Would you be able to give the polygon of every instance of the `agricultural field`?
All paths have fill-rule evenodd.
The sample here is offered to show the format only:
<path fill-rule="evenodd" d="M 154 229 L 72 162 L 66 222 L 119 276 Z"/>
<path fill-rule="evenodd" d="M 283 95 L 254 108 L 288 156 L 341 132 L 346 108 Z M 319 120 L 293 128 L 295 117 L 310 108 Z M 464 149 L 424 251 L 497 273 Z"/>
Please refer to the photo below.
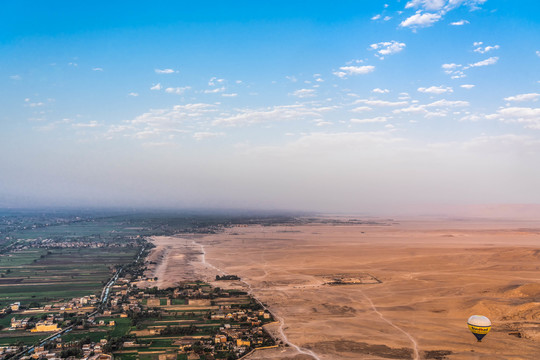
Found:
<path fill-rule="evenodd" d="M 71 298 L 100 293 L 104 283 L 107 281 L 116 265 L 121 265 L 131 262 L 139 249 L 132 247 L 108 247 L 104 248 L 91 248 L 27 249 L 0 255 L 0 308 L 17 301 L 24 305 L 35 307 L 54 300 Z"/>
<path fill-rule="evenodd" d="M 64 241 L 84 241 L 121 242 L 137 236 L 170 235 L 178 233 L 214 232 L 227 225 L 248 223 L 252 224 L 271 225 L 278 223 L 288 223 L 294 221 L 292 217 L 263 214 L 253 217 L 247 217 L 240 213 L 236 214 L 232 213 L 214 215 L 194 212 L 166 211 L 145 212 L 91 211 L 75 210 L 71 211 L 7 210 L 0 209 L 0 250 L 17 240 L 42 239 L 50 239 Z"/>

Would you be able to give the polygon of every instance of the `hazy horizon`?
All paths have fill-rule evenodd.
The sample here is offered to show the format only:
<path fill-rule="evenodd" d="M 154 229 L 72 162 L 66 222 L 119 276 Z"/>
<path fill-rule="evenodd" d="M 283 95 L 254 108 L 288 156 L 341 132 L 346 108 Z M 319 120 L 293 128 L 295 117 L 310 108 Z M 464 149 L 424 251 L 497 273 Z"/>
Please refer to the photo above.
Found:
<path fill-rule="evenodd" d="M 540 31 L 537 1 L 509 2 L 498 0 L 413 0 L 327 3 L 275 2 L 268 4 L 211 1 L 199 4 L 158 0 L 151 5 L 96 2 L 91 5 L 62 1 L 43 3 L 27 1 L 5 4 L 0 23 L 1 77 L 0 150 L 3 154 L 0 175 L 0 208 L 61 207 L 204 209 L 240 209 L 379 214 L 418 213 L 448 209 L 485 209 L 502 207 L 514 214 L 526 213 L 527 206 L 536 217 L 540 200 L 540 107 Z"/>

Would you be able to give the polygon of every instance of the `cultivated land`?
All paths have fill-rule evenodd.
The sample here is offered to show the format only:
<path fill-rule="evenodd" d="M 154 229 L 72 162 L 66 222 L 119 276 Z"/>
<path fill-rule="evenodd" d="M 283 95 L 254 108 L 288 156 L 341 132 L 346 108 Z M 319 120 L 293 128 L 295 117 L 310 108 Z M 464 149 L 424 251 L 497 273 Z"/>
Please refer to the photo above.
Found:
<path fill-rule="evenodd" d="M 26 249 L 0 256 L 0 306 L 5 306 L 17 301 L 24 305 L 28 305 L 33 303 L 42 304 L 59 299 L 67 299 L 100 293 L 105 281 L 112 275 L 114 266 L 125 264 L 132 261 L 138 249 L 134 247 L 112 247 L 108 248 L 94 248 Z"/>
<path fill-rule="evenodd" d="M 540 347 L 540 222 L 511 221 L 435 220 L 391 220 L 379 219 L 368 223 L 341 218 L 337 221 L 325 218 L 302 221 L 297 225 L 232 227 L 219 234 L 154 238 L 156 247 L 150 257 L 155 263 L 150 270 L 159 278 L 159 285 L 170 286 L 181 280 L 193 278 L 210 281 L 217 275 L 232 274 L 239 275 L 243 281 L 230 281 L 228 285 L 246 289 L 267 306 L 282 323 L 269 328 L 292 346 L 271 350 L 257 351 L 249 358 L 257 359 L 536 359 Z M 493 321 L 493 329 L 480 344 L 465 326 L 467 318 L 474 314 L 486 315 Z"/>

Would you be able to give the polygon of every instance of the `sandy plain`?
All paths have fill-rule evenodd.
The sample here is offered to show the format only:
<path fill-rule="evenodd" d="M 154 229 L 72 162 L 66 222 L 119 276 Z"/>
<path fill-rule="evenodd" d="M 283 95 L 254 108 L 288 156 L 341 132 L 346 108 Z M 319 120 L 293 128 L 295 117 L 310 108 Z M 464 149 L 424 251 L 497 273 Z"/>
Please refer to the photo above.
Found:
<path fill-rule="evenodd" d="M 166 287 L 187 279 L 201 279 L 212 282 L 215 286 L 244 288 L 268 307 L 279 321 L 268 328 L 288 346 L 273 350 L 255 351 L 249 359 L 540 359 L 540 221 L 375 219 L 368 223 L 342 218 L 338 222 L 324 217 L 298 225 L 232 227 L 219 234 L 153 238 L 156 247 L 150 256 L 150 273 L 158 277 L 157 286 Z M 466 326 L 466 320 L 473 314 L 485 315 L 491 319 L 494 327 L 482 342 L 477 342 Z M 242 282 L 213 282 L 217 274 L 234 274 L 242 277 Z M 327 283 L 336 278 L 357 279 L 362 282 L 350 285 L 331 285 Z"/>

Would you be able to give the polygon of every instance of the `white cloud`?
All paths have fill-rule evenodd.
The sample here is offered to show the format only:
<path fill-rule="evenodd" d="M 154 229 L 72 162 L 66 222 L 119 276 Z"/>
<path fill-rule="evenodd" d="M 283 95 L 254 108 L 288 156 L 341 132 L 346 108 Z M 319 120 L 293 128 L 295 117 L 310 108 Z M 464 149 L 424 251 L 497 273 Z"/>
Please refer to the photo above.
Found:
<path fill-rule="evenodd" d="M 444 0 L 413 0 L 407 2 L 405 8 L 416 8 L 421 7 L 426 10 L 433 11 L 441 10 L 445 4 L 447 2 Z"/>
<path fill-rule="evenodd" d="M 197 132 L 193 134 L 193 138 L 198 141 L 200 141 L 206 139 L 219 137 L 225 135 L 225 133 L 221 132 Z"/>
<path fill-rule="evenodd" d="M 498 111 L 501 114 L 505 115 L 519 118 L 524 119 L 530 119 L 534 118 L 538 122 L 540 123 L 540 108 L 535 108 L 515 107 L 510 107 L 508 108 L 504 108 Z"/>
<path fill-rule="evenodd" d="M 432 86 L 428 88 L 422 87 L 418 88 L 417 91 L 424 93 L 436 94 L 451 93 L 453 92 L 453 89 L 451 87 L 437 86 Z"/>
<path fill-rule="evenodd" d="M 360 99 L 355 101 L 355 104 L 362 103 L 367 105 L 376 106 L 386 107 L 401 106 L 409 104 L 405 101 L 398 101 L 394 102 L 392 101 L 376 100 Z"/>
<path fill-rule="evenodd" d="M 466 101 L 461 101 L 459 100 L 455 101 L 451 101 L 444 99 L 443 99 L 431 103 L 424 106 L 429 107 L 465 107 L 470 105 L 470 103 Z"/>
<path fill-rule="evenodd" d="M 540 94 L 538 93 L 526 93 L 524 94 L 519 94 L 517 95 L 504 98 L 505 101 L 524 102 L 522 101 L 536 101 L 540 98 Z"/>
<path fill-rule="evenodd" d="M 99 67 L 95 67 L 91 69 L 94 71 L 101 71 L 99 72 L 103 71 L 103 69 Z"/>
<path fill-rule="evenodd" d="M 540 51 L 536 51 L 536 55 L 540 57 Z"/>
<path fill-rule="evenodd" d="M 360 119 L 355 119 L 357 118 L 350 119 L 350 122 L 353 123 L 376 123 L 385 122 L 387 121 L 387 117 L 385 117 L 381 116 L 381 117 L 370 118 Z"/>
<path fill-rule="evenodd" d="M 224 93 L 220 96 L 227 97 L 235 97 L 239 94 L 235 93 Z"/>
<path fill-rule="evenodd" d="M 441 67 L 446 70 L 453 70 L 462 66 L 461 64 L 449 63 L 445 63 L 447 64 L 443 64 Z"/>
<path fill-rule="evenodd" d="M 294 76 L 285 76 L 286 79 L 292 82 L 293 82 L 293 83 L 298 81 L 296 77 Z"/>
<path fill-rule="evenodd" d="M 187 90 L 191 88 L 192 87 L 187 86 L 185 87 L 169 87 L 165 89 L 165 91 L 166 93 L 175 94 L 181 95 L 182 94 Z"/>
<path fill-rule="evenodd" d="M 162 87 L 160 83 L 158 83 L 154 85 L 149 89 L 152 90 L 161 90 Z"/>
<path fill-rule="evenodd" d="M 486 2 L 488 0 L 412 0 L 407 2 L 405 8 L 421 8 L 427 11 L 439 11 L 443 13 L 447 12 L 463 5 L 468 6 L 472 10 L 478 9 L 478 6 Z"/>
<path fill-rule="evenodd" d="M 176 73 L 179 72 L 172 69 L 155 69 L 155 73 L 160 74 L 169 74 Z"/>
<path fill-rule="evenodd" d="M 463 101 L 456 101 L 440 100 L 432 103 L 419 105 L 420 104 L 414 104 L 404 108 L 396 109 L 392 111 L 395 114 L 404 114 L 421 115 L 425 118 L 444 117 L 448 116 L 450 111 L 452 107 L 459 107 L 468 106 L 470 103 Z M 462 112 L 457 111 L 453 111 L 453 115 L 458 115 Z"/>
<path fill-rule="evenodd" d="M 434 13 L 417 13 L 402 21 L 400 24 L 401 27 L 408 27 L 415 28 L 424 27 L 428 27 L 432 25 L 441 19 L 441 15 Z"/>
<path fill-rule="evenodd" d="M 208 85 L 211 86 L 216 86 L 225 82 L 225 80 L 220 78 L 214 77 L 213 77 L 209 80 Z"/>
<path fill-rule="evenodd" d="M 127 95 L 130 96 L 135 97 L 139 96 L 139 94 L 135 92 L 131 92 Z"/>
<path fill-rule="evenodd" d="M 137 139 L 145 139 L 152 138 L 156 140 L 163 140 L 169 142 L 177 135 L 195 131 L 199 128 L 207 128 L 208 124 L 214 119 L 217 105 L 201 103 L 192 103 L 194 104 L 176 105 L 171 108 L 157 109 L 152 109 L 138 116 L 119 125 L 117 124 L 109 126 L 104 136 L 107 139 L 112 139 L 119 136 Z M 207 130 L 200 129 L 202 132 Z"/>
<path fill-rule="evenodd" d="M 462 121 L 468 121 L 475 122 L 481 120 L 482 118 L 481 116 L 474 114 L 471 114 L 464 116 L 459 120 Z"/>
<path fill-rule="evenodd" d="M 465 72 L 463 71 L 470 69 L 470 68 L 486 66 L 496 64 L 499 58 L 497 57 L 490 57 L 490 58 L 474 63 L 467 65 L 469 66 L 464 66 L 460 64 L 450 63 L 442 64 L 442 68 L 446 74 L 451 75 L 451 79 L 457 79 L 466 77 Z M 483 43 L 479 42 L 478 41 L 475 46 Z"/>
<path fill-rule="evenodd" d="M 429 112 L 428 111 L 425 107 L 424 105 L 410 105 L 410 106 L 398 109 L 391 111 L 395 114 L 404 113 L 421 114 L 425 114 Z"/>
<path fill-rule="evenodd" d="M 25 105 L 25 106 L 30 107 L 40 107 L 45 105 L 45 103 L 41 102 L 31 102 L 31 99 L 29 98 L 25 98 L 24 100 L 26 104 Z"/>
<path fill-rule="evenodd" d="M 394 40 L 387 42 L 381 42 L 369 45 L 372 50 L 376 50 L 376 56 L 380 58 L 380 59 L 384 59 L 384 56 L 391 55 L 395 54 L 402 51 L 406 46 L 406 44 L 405 43 L 401 43 Z"/>
<path fill-rule="evenodd" d="M 374 71 L 375 70 L 375 66 L 367 65 L 363 65 L 365 66 L 346 66 L 340 67 L 340 71 L 334 72 L 334 76 L 335 75 L 341 78 L 345 78 L 349 75 L 362 75 L 370 73 Z"/>
<path fill-rule="evenodd" d="M 424 118 L 443 117 L 447 116 L 450 108 L 457 107 L 465 107 L 470 105 L 467 101 L 450 101 L 443 99 L 427 104 L 423 104 L 421 105 L 415 104 L 405 107 L 393 110 L 392 113 L 397 114 L 404 114 L 423 115 Z M 459 112 L 454 112 L 455 115 L 459 114 Z"/>
<path fill-rule="evenodd" d="M 382 19 L 385 21 L 389 21 L 392 17 L 388 16 L 386 16 Z"/>
<path fill-rule="evenodd" d="M 332 109 L 330 108 L 310 108 L 303 104 L 295 104 L 293 105 L 284 105 L 258 109 L 247 108 L 245 109 L 236 109 L 233 113 L 225 114 L 218 118 L 212 121 L 212 125 L 217 126 L 238 126 L 269 122 L 308 120 L 321 119 L 324 112 Z"/>
<path fill-rule="evenodd" d="M 493 50 L 496 50 L 500 48 L 500 46 L 498 45 L 493 45 L 495 46 L 489 46 L 483 47 L 479 46 L 472 51 L 483 54 Z M 476 44 L 475 46 L 477 46 Z"/>
<path fill-rule="evenodd" d="M 508 107 L 497 110 L 497 113 L 485 116 L 488 119 L 497 119 L 503 122 L 508 123 L 518 123 L 522 124 L 527 128 L 538 130 L 540 130 L 540 108 L 520 107 Z"/>
<path fill-rule="evenodd" d="M 359 106 L 361 107 L 357 107 L 351 110 L 353 112 L 362 112 L 371 111 L 372 109 L 372 108 L 365 106 Z"/>
<path fill-rule="evenodd" d="M 214 93 L 218 93 L 223 92 L 227 89 L 224 87 L 219 87 L 221 88 L 208 89 L 203 91 L 203 93 L 207 94 Z"/>
<path fill-rule="evenodd" d="M 467 24 L 469 24 L 469 21 L 465 20 L 461 19 L 463 20 L 455 21 L 457 22 L 453 22 L 449 25 L 456 26 L 461 26 Z"/>
<path fill-rule="evenodd" d="M 499 58 L 497 57 L 490 57 L 490 58 L 471 64 L 469 64 L 467 68 L 477 67 L 481 67 L 491 65 L 496 64 Z"/>
<path fill-rule="evenodd" d="M 391 92 L 387 89 L 384 89 L 376 88 L 372 90 L 372 92 L 376 93 L 385 94 L 383 93 L 388 93 Z"/>
<path fill-rule="evenodd" d="M 405 100 L 410 99 L 410 95 L 406 92 L 401 92 L 399 95 L 398 99 L 401 100 Z"/>
<path fill-rule="evenodd" d="M 295 91 L 290 95 L 292 95 L 300 98 L 304 98 L 313 97 L 316 95 L 316 91 L 313 89 L 300 89 Z"/>
<path fill-rule="evenodd" d="M 459 86 L 466 89 L 471 89 L 475 87 L 475 85 L 471 84 L 464 84 L 462 85 Z"/>
<path fill-rule="evenodd" d="M 477 9 L 479 5 L 483 4 L 487 0 L 411 0 L 405 4 L 405 9 L 414 8 L 418 9 L 415 14 L 402 21 L 400 26 L 405 27 L 410 27 L 414 29 L 421 27 L 427 27 L 432 25 L 439 20 L 450 11 L 463 5 L 468 6 L 472 10 Z M 461 20 L 450 24 L 456 26 L 463 25 L 469 21 Z"/>
<path fill-rule="evenodd" d="M 97 121 L 91 121 L 88 123 L 73 123 L 72 126 L 78 128 L 93 128 L 101 126 Z"/>
<path fill-rule="evenodd" d="M 316 122 L 315 126 L 322 127 L 322 126 L 326 126 L 333 125 L 333 123 L 328 121 L 316 121 Z"/>
<path fill-rule="evenodd" d="M 381 16 L 382 15 L 378 14 L 374 16 L 370 19 L 373 20 L 377 20 L 381 18 Z"/>

